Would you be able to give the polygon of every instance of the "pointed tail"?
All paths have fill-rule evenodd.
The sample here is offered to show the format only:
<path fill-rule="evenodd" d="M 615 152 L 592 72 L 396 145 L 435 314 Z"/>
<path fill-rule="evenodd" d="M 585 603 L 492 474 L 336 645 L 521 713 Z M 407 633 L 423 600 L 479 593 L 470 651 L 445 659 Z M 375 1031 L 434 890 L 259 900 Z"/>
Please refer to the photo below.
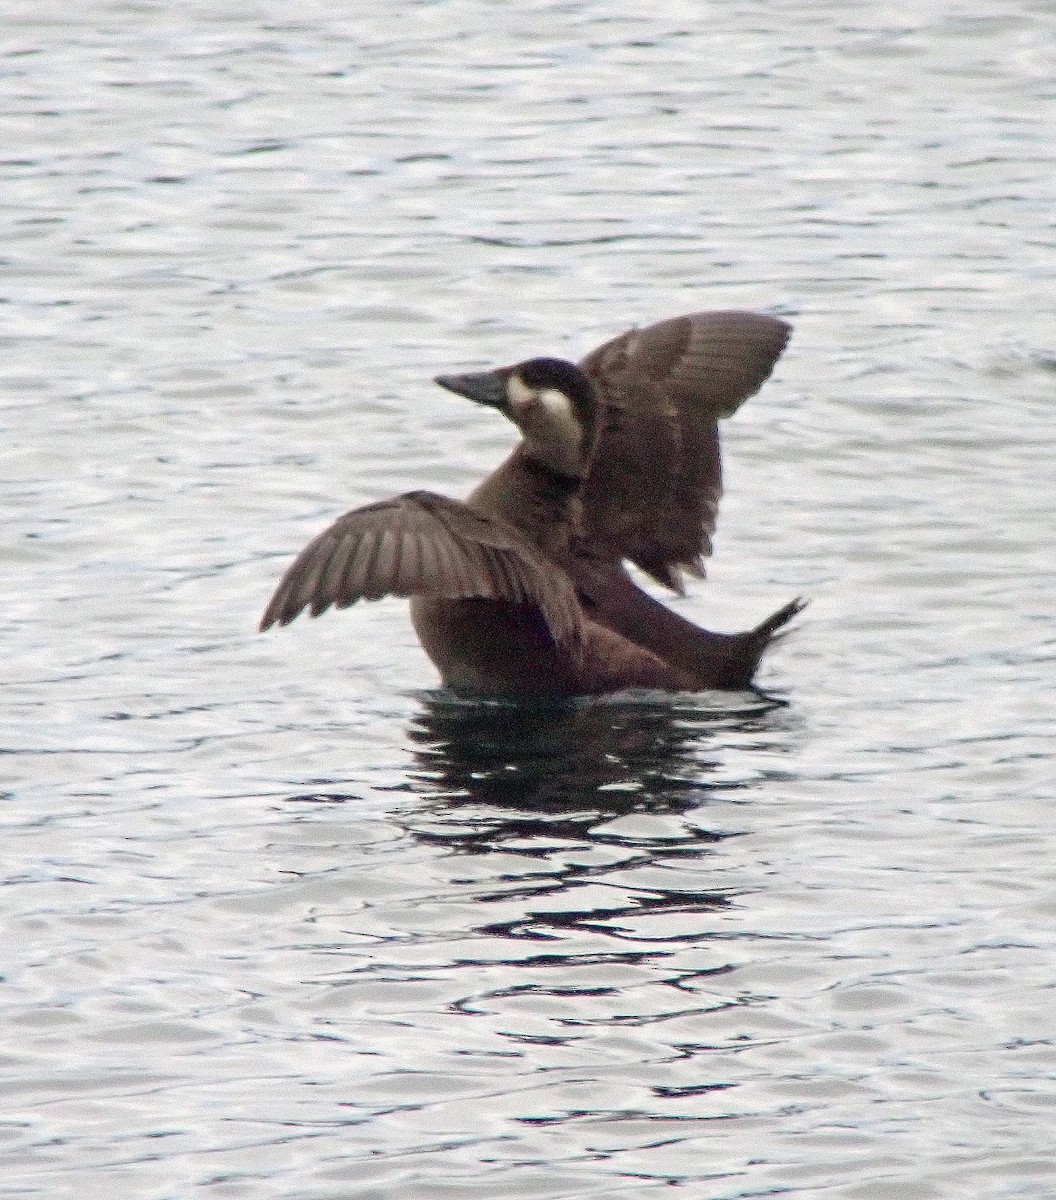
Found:
<path fill-rule="evenodd" d="M 576 563 L 576 582 L 587 608 L 588 616 L 650 651 L 673 667 L 685 680 L 685 688 L 693 690 L 741 690 L 748 687 L 767 647 L 787 633 L 785 627 L 806 605 L 806 600 L 797 597 L 750 630 L 732 634 L 713 632 L 695 625 L 638 587 L 623 570 L 606 569 L 600 576 L 589 572 L 590 562 Z"/>
<path fill-rule="evenodd" d="M 791 631 L 785 628 L 783 633 L 777 633 L 808 606 L 809 600 L 798 596 L 778 610 L 748 633 L 740 636 L 763 639 L 764 646 L 774 641 L 783 639 Z"/>
<path fill-rule="evenodd" d="M 713 663 L 724 679 L 718 686 L 735 689 L 749 686 L 764 652 L 774 643 L 781 640 L 792 631 L 786 628 L 789 622 L 805 608 L 808 601 L 800 596 L 783 606 L 751 630 L 731 635 L 717 635 L 724 637 L 725 644 L 721 646 L 713 644 Z"/>

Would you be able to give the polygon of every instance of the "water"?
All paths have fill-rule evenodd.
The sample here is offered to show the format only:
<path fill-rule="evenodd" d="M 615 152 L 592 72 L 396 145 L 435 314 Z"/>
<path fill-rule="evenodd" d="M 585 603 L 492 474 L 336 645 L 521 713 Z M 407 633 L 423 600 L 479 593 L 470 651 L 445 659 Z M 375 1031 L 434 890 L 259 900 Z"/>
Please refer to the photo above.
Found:
<path fill-rule="evenodd" d="M 1054 1173 L 1053 629 L 1056 340 L 1052 326 L 1055 28 L 1048 4 L 784 4 L 404 3 L 341 16 L 326 6 L 38 2 L 4 12 L 0 397 L 4 654 L 0 1194 L 21 1197 L 466 1198 L 796 1195 L 869 1200 L 1053 1195 Z M 508 449 L 511 428 L 431 386 L 432 374 L 543 353 L 580 354 L 624 327 L 699 307 L 761 307 L 790 316 L 797 333 L 774 378 L 726 429 L 727 489 L 710 577 L 678 608 L 715 628 L 744 627 L 799 592 L 814 598 L 798 630 L 764 665 L 761 697 L 620 698 L 548 712 L 459 703 L 439 692 L 400 602 L 366 605 L 260 638 L 254 624 L 289 554 L 343 509 L 420 485 L 462 496 Z"/>

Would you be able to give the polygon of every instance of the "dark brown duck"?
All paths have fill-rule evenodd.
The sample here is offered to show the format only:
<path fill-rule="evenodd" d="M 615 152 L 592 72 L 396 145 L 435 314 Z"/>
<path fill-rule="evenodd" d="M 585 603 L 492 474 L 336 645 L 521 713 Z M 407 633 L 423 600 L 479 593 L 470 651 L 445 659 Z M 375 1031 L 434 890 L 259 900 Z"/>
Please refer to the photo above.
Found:
<path fill-rule="evenodd" d="M 465 694 L 522 697 L 588 695 L 639 687 L 666 690 L 739 689 L 748 685 L 769 642 L 803 606 L 795 599 L 750 631 L 732 634 L 710 632 L 689 622 L 637 587 L 624 565 L 626 559 L 680 594 L 683 572 L 703 575 L 703 560 L 710 552 L 722 482 L 717 420 L 731 415 L 766 380 L 792 332 L 783 320 L 746 312 L 711 312 L 678 317 L 618 336 L 576 363 L 539 357 L 499 370 L 437 377 L 442 387 L 503 412 L 519 429 L 523 438 L 507 459 L 462 502 L 418 490 L 346 513 L 306 546 L 285 573 L 264 614 L 260 629 L 290 622 L 306 608 L 312 615 L 387 595 L 410 597 L 412 619 L 420 641 L 448 686 Z"/>

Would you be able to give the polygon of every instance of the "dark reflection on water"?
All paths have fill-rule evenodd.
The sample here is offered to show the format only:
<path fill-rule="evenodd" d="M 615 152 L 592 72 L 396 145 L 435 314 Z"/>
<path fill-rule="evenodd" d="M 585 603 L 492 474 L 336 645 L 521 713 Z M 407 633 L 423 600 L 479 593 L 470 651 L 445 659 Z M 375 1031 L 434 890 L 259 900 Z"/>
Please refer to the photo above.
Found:
<path fill-rule="evenodd" d="M 630 697 L 553 706 L 530 706 L 463 702 L 441 692 L 426 698 L 421 714 L 409 728 L 419 769 L 410 773 L 415 791 L 440 798 L 450 811 L 462 803 L 485 804 L 507 809 L 531 808 L 532 812 L 570 820 L 578 833 L 583 833 L 594 816 L 641 810 L 681 813 L 700 804 L 709 786 L 707 775 L 718 764 L 707 744 L 718 734 L 736 732 L 760 735 L 777 729 L 784 702 L 757 694 L 745 695 L 730 707 L 712 707 L 684 698 Z"/>
<path fill-rule="evenodd" d="M 630 696 L 556 706 L 529 706 L 464 701 L 438 691 L 423 695 L 406 729 L 412 760 L 387 819 L 423 851 L 420 871 L 402 869 L 392 877 L 392 891 L 353 918 L 348 962 L 326 972 L 327 989 L 356 988 L 408 979 L 438 988 L 437 1008 L 449 1016 L 469 1015 L 495 1023 L 495 1044 L 560 1047 L 577 1042 L 584 1029 L 652 1027 L 658 1023 L 691 1021 L 744 1004 L 744 997 L 715 993 L 715 982 L 733 969 L 726 951 L 711 948 L 720 932 L 717 914 L 729 912 L 745 888 L 717 848 L 740 833 L 707 818 L 711 798 L 764 785 L 751 765 L 756 749 L 770 757 L 793 744 L 794 709 L 763 695 L 680 697 Z M 695 1095 L 728 1087 L 726 1079 L 667 1081 L 653 1096 Z M 292 798 L 339 802 L 340 792 Z M 408 966 L 407 946 L 421 947 Z"/>
<path fill-rule="evenodd" d="M 722 740 L 745 733 L 771 748 L 787 740 L 783 703 L 760 695 L 742 696 L 722 708 L 689 698 L 632 697 L 546 707 L 466 702 L 439 692 L 428 696 L 409 730 L 416 765 L 401 788 L 421 798 L 394 818 L 416 842 L 484 861 L 497 850 L 525 860 L 524 872 L 508 869 L 476 879 L 478 902 L 519 902 L 514 916 L 478 926 L 477 934 L 547 940 L 573 929 L 636 942 L 640 935 L 620 925 L 622 917 L 707 911 L 729 905 L 729 894 L 698 873 L 684 874 L 672 886 L 626 885 L 624 873 L 650 867 L 665 870 L 680 861 L 699 859 L 731 833 L 701 826 L 699 814 L 713 790 L 746 787 L 743 781 L 711 778 L 722 765 Z M 698 939 L 699 932 L 651 931 L 646 941 L 669 943 Z M 591 892 L 589 904 L 580 889 L 600 883 L 611 889 L 611 904 Z"/>

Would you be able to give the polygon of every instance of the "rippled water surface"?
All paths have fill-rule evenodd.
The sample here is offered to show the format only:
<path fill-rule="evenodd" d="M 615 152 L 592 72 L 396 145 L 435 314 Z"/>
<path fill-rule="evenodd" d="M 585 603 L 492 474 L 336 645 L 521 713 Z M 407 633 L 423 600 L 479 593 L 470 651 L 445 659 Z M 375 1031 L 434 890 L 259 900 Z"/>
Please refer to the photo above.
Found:
<path fill-rule="evenodd" d="M 636 1197 L 675 1189 L 710 1200 L 777 1195 L 868 1200 L 1056 1195 L 1054 532 L 1056 528 L 1056 23 L 1048 3 L 526 3 L 55 3 L 37 0 L 5 9 L 0 156 L 0 396 L 3 592 L 0 1195 L 57 1199 L 209 1196 L 258 1200 Z M 773 379 L 726 429 L 727 492 L 710 578 L 676 606 L 712 628 L 741 628 L 800 592 L 814 602 L 761 672 L 761 696 L 625 697 L 549 711 L 461 703 L 441 693 L 397 600 L 256 636 L 255 621 L 288 556 L 341 510 L 421 485 L 462 496 L 511 445 L 512 428 L 430 385 L 432 374 L 549 352 L 578 355 L 631 324 L 707 307 L 759 307 L 793 319 L 797 332 Z"/>

